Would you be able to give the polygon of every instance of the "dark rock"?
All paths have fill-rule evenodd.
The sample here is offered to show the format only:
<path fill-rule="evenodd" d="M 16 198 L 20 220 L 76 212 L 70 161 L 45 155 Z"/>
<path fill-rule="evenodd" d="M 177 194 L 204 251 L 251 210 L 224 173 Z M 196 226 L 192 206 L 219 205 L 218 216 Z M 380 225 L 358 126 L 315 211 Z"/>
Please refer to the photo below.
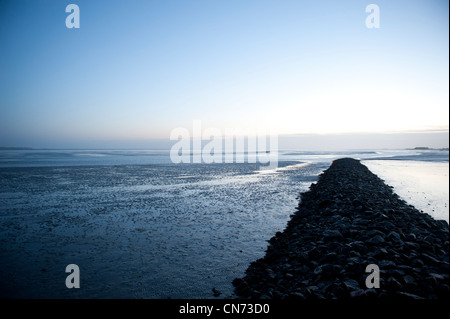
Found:
<path fill-rule="evenodd" d="M 408 299 L 419 300 L 424 299 L 424 298 L 410 293 L 404 292 L 396 292 L 396 296 L 404 299 Z"/>
<path fill-rule="evenodd" d="M 342 267 L 338 265 L 326 264 L 325 264 L 321 266 L 318 267 L 321 267 L 322 278 L 332 278 L 341 271 Z"/>
<path fill-rule="evenodd" d="M 248 283 L 244 280 L 240 278 L 235 278 L 232 283 L 235 287 L 236 293 L 239 295 L 245 295 L 249 293 L 250 291 L 250 289 Z"/>
<path fill-rule="evenodd" d="M 212 288 L 213 294 L 216 298 L 217 297 L 221 295 L 222 293 L 218 290 L 216 288 Z"/>
<path fill-rule="evenodd" d="M 424 266 L 424 262 L 420 259 L 415 259 L 412 261 L 412 265 L 418 267 L 422 267 Z"/>
<path fill-rule="evenodd" d="M 410 241 L 407 241 L 403 243 L 411 249 L 419 249 L 420 246 L 416 243 Z"/>
<path fill-rule="evenodd" d="M 395 231 L 391 231 L 388 235 L 388 237 L 387 235 L 388 239 L 398 241 L 402 240 L 401 239 L 400 235 Z"/>
<path fill-rule="evenodd" d="M 426 263 L 430 263 L 439 264 L 440 262 L 439 260 L 425 253 L 424 252 L 421 256 L 423 261 L 428 262 Z"/>
<path fill-rule="evenodd" d="M 318 266 L 314 271 L 314 274 L 317 275 L 321 275 L 323 272 L 323 268 L 322 266 Z"/>
<path fill-rule="evenodd" d="M 337 260 L 337 253 L 333 252 L 326 254 L 321 260 L 321 263 L 328 263 L 333 262 Z"/>
<path fill-rule="evenodd" d="M 387 287 L 392 290 L 397 290 L 403 285 L 400 282 L 393 277 L 392 276 L 388 278 L 386 282 Z"/>
<path fill-rule="evenodd" d="M 403 277 L 403 280 L 405 284 L 410 284 L 415 282 L 415 281 L 413 277 L 409 275 L 407 275 Z"/>
<path fill-rule="evenodd" d="M 352 204 L 356 207 L 361 206 L 363 203 L 358 199 L 356 199 L 352 201 Z"/>
<path fill-rule="evenodd" d="M 342 234 L 337 230 L 327 230 L 323 232 L 323 237 L 326 239 L 338 239 L 343 238 Z"/>
<path fill-rule="evenodd" d="M 385 242 L 384 238 L 382 236 L 378 235 L 377 235 L 373 237 L 372 237 L 366 241 L 367 243 L 375 245 L 378 245 Z"/>
<path fill-rule="evenodd" d="M 368 248 L 367 247 L 363 242 L 359 241 L 358 242 L 354 242 L 352 245 L 353 248 L 362 254 L 366 254 L 368 252 Z"/>
<path fill-rule="evenodd" d="M 301 300 L 305 299 L 305 297 L 302 293 L 298 292 L 294 292 L 290 293 L 287 297 L 287 299 L 292 300 L 300 299 Z"/>
<path fill-rule="evenodd" d="M 299 268 L 296 270 L 299 274 L 304 275 L 311 272 L 311 269 L 305 265 L 303 265 L 303 266 Z"/>
<path fill-rule="evenodd" d="M 332 296 L 337 299 L 343 299 L 349 296 L 346 291 L 342 286 L 343 285 L 339 284 L 335 283 L 336 284 L 329 285 L 331 286 L 327 289 Z"/>
<path fill-rule="evenodd" d="M 388 270 L 388 274 L 393 276 L 397 278 L 400 278 L 406 274 L 405 271 L 398 269 L 393 269 L 389 271 Z"/>
<path fill-rule="evenodd" d="M 382 232 L 378 230 L 372 230 L 366 233 L 368 234 L 365 234 L 369 237 L 374 237 L 378 235 L 382 237 L 386 235 Z"/>
<path fill-rule="evenodd" d="M 448 280 L 448 275 L 446 276 L 439 274 L 434 273 L 430 273 L 428 278 L 430 279 L 430 282 L 437 283 L 440 281 L 443 281 Z"/>
<path fill-rule="evenodd" d="M 343 282 L 344 286 L 350 291 L 356 290 L 360 289 L 359 283 L 355 280 L 349 279 Z"/>
<path fill-rule="evenodd" d="M 304 252 L 299 252 L 301 253 L 297 253 L 297 258 L 300 262 L 305 263 L 309 260 L 308 254 Z"/>
<path fill-rule="evenodd" d="M 353 298 L 357 298 L 366 297 L 367 295 L 366 296 L 366 291 L 362 289 L 360 289 L 350 292 L 350 296 Z"/>
<path fill-rule="evenodd" d="M 318 206 L 319 206 L 320 209 L 322 209 L 331 205 L 332 203 L 331 201 L 327 199 L 328 200 L 321 201 Z"/>
<path fill-rule="evenodd" d="M 308 254 L 309 258 L 313 260 L 317 260 L 321 255 L 321 254 L 320 250 L 316 247 L 312 249 L 308 252 Z"/>
<path fill-rule="evenodd" d="M 378 259 L 383 259 L 387 257 L 388 257 L 388 253 L 386 249 L 384 248 L 379 248 L 374 254 L 373 256 Z"/>
<path fill-rule="evenodd" d="M 377 296 L 378 294 L 378 289 L 372 288 L 370 289 L 366 289 L 365 291 L 365 295 L 368 297 L 373 298 Z"/>
<path fill-rule="evenodd" d="M 274 278 L 275 280 L 276 276 L 272 269 L 268 268 L 266 268 L 266 272 L 268 277 L 273 280 Z"/>
<path fill-rule="evenodd" d="M 439 283 L 435 285 L 435 289 L 437 294 L 439 295 L 448 296 L 450 289 L 448 284 L 440 283 Z"/>
<path fill-rule="evenodd" d="M 383 260 L 379 262 L 378 265 L 380 269 L 380 271 L 383 269 L 391 268 L 396 266 L 396 263 L 390 260 Z"/>

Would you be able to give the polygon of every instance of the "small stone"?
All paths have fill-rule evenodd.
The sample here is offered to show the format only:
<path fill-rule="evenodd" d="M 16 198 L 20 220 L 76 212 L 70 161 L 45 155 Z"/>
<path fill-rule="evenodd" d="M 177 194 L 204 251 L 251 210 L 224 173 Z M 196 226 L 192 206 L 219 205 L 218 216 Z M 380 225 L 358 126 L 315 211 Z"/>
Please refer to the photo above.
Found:
<path fill-rule="evenodd" d="M 212 288 L 213 294 L 216 298 L 217 297 L 221 295 L 222 293 L 218 290 L 216 288 Z"/>
<path fill-rule="evenodd" d="M 232 283 L 235 287 L 236 291 L 237 294 L 243 296 L 249 293 L 250 291 L 250 289 L 247 282 L 244 280 L 240 278 L 235 278 L 232 282 Z"/>
<path fill-rule="evenodd" d="M 358 199 L 356 199 L 352 201 L 353 206 L 357 207 L 363 204 L 362 203 L 359 199 Z"/>
<path fill-rule="evenodd" d="M 433 282 L 437 283 L 439 281 L 444 281 L 445 279 L 446 278 L 442 275 L 434 273 L 431 273 L 429 277 Z"/>
<path fill-rule="evenodd" d="M 395 267 L 396 265 L 393 261 L 389 260 L 383 260 L 379 262 L 378 265 L 380 269 L 383 269 Z"/>
<path fill-rule="evenodd" d="M 315 268 L 314 273 L 316 275 L 320 275 L 323 271 L 322 266 L 317 266 L 319 267 Z"/>
<path fill-rule="evenodd" d="M 366 296 L 369 297 L 376 297 L 378 294 L 377 289 L 373 288 L 369 289 L 366 289 L 365 292 Z"/>
<path fill-rule="evenodd" d="M 364 243 L 360 241 L 356 242 L 354 242 L 352 246 L 354 247 L 354 249 L 362 254 L 366 254 L 368 251 L 368 249 Z"/>
<path fill-rule="evenodd" d="M 343 238 L 342 234 L 337 230 L 326 230 L 325 232 L 324 230 L 323 237 L 326 239 L 336 239 Z"/>
<path fill-rule="evenodd" d="M 377 235 L 384 236 L 385 234 L 380 231 L 376 230 L 373 230 L 369 231 L 366 235 L 369 237 L 373 237 Z"/>
<path fill-rule="evenodd" d="M 365 291 L 363 289 L 360 289 L 350 292 L 350 296 L 353 298 L 357 298 L 364 297 L 365 295 Z"/>
<path fill-rule="evenodd" d="M 310 268 L 305 265 L 304 265 L 298 269 L 297 272 L 302 275 L 304 275 L 310 272 L 311 271 Z"/>
<path fill-rule="evenodd" d="M 410 248 L 408 249 L 418 249 L 420 248 L 419 244 L 409 241 L 405 241 L 404 244 Z"/>
<path fill-rule="evenodd" d="M 330 293 L 335 296 L 335 298 L 339 299 L 343 299 L 343 298 L 347 297 L 347 294 L 345 290 L 340 286 L 342 285 L 337 284 L 333 284 L 329 289 Z"/>
<path fill-rule="evenodd" d="M 301 252 L 296 255 L 296 256 L 299 261 L 303 263 L 308 262 L 309 258 L 308 259 L 308 254 L 304 253 L 306 252 Z"/>
<path fill-rule="evenodd" d="M 423 255 L 422 253 L 422 258 L 425 262 L 432 263 L 436 263 L 436 264 L 440 263 L 440 261 L 433 257 L 429 255 L 424 253 Z"/>
<path fill-rule="evenodd" d="M 328 200 L 325 200 L 319 203 L 319 208 L 322 208 L 320 209 L 327 207 L 332 204 L 332 201 L 331 201 L 327 199 Z"/>
<path fill-rule="evenodd" d="M 366 242 L 370 244 L 377 245 L 385 242 L 385 240 L 379 235 L 377 235 L 367 240 Z"/>
<path fill-rule="evenodd" d="M 418 296 L 417 295 L 405 292 L 397 292 L 396 295 L 400 297 L 404 297 L 404 298 L 409 299 L 420 300 L 425 298 Z"/>
<path fill-rule="evenodd" d="M 287 298 L 290 299 L 305 299 L 305 297 L 302 293 L 298 292 L 293 292 L 289 294 Z"/>
<path fill-rule="evenodd" d="M 337 254 L 334 252 L 330 252 L 332 253 L 328 253 L 327 255 L 322 258 L 321 262 L 325 263 L 329 263 L 335 261 L 337 258 Z"/>
<path fill-rule="evenodd" d="M 420 259 L 414 259 L 412 263 L 413 266 L 422 267 L 424 266 L 424 262 Z"/>
<path fill-rule="evenodd" d="M 386 249 L 384 248 L 379 248 L 374 254 L 373 256 L 378 259 L 387 257 L 388 255 L 388 253 Z"/>
<path fill-rule="evenodd" d="M 392 289 L 398 289 L 402 286 L 395 278 L 391 276 L 391 277 L 388 278 L 387 282 L 387 286 Z"/>
<path fill-rule="evenodd" d="M 389 274 L 398 278 L 399 278 L 405 275 L 405 271 L 404 271 L 400 269 L 393 269 L 389 271 Z"/>
<path fill-rule="evenodd" d="M 321 255 L 320 251 L 316 247 L 312 249 L 308 252 L 308 254 L 309 258 L 314 260 L 318 259 Z"/>
<path fill-rule="evenodd" d="M 286 263 L 285 265 L 284 263 L 283 269 L 288 270 L 290 270 L 292 267 L 292 265 L 288 263 Z"/>
<path fill-rule="evenodd" d="M 436 291 L 438 294 L 442 294 L 448 296 L 450 289 L 449 285 L 443 283 L 439 283 L 437 284 L 436 285 Z"/>
<path fill-rule="evenodd" d="M 357 281 L 352 279 L 347 279 L 349 280 L 345 280 L 343 283 L 346 288 L 351 291 L 360 289 L 359 283 Z"/>
<path fill-rule="evenodd" d="M 408 275 L 407 275 L 403 277 L 403 282 L 404 280 L 405 284 L 410 284 L 415 282 L 414 278 L 412 276 Z"/>
<path fill-rule="evenodd" d="M 391 231 L 387 236 L 389 239 L 400 240 L 401 240 L 401 239 L 400 235 L 396 232 L 395 231 Z"/>

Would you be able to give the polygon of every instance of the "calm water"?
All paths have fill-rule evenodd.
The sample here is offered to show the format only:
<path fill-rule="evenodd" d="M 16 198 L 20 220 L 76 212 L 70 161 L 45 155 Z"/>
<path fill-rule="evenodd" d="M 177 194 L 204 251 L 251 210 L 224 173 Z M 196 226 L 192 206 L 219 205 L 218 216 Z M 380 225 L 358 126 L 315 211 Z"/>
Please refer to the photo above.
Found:
<path fill-rule="evenodd" d="M 213 298 L 212 287 L 222 292 L 221 297 L 231 297 L 233 292 L 232 280 L 243 275 L 250 262 L 263 256 L 268 240 L 278 231 L 282 231 L 298 203 L 297 198 L 334 159 L 347 156 L 364 159 L 389 158 L 412 156 L 416 159 L 429 160 L 430 155 L 411 151 L 343 152 L 281 152 L 278 171 L 261 171 L 257 164 L 172 164 L 164 151 L 34 151 L 0 151 L 0 278 L 1 296 L 43 298 Z M 69 289 L 65 288 L 65 266 L 73 263 L 80 267 L 81 289 Z M 433 161 L 448 162 L 448 152 L 434 154 Z"/>

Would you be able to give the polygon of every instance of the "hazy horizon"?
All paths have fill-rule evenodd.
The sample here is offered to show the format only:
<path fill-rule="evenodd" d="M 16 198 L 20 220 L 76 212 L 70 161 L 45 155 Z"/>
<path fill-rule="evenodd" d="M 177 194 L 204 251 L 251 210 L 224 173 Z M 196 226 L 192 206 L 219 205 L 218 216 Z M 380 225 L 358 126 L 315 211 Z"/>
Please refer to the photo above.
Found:
<path fill-rule="evenodd" d="M 419 147 L 428 147 L 432 149 L 438 149 L 449 148 L 449 132 L 433 132 L 431 133 L 406 133 L 372 134 L 328 134 L 280 135 L 278 138 L 279 149 L 301 150 L 320 150 L 325 151 L 330 150 L 359 149 L 363 150 L 378 149 L 405 149 Z M 0 148 L 21 148 L 44 149 L 95 149 L 146 150 L 169 150 L 175 142 L 168 139 L 150 139 L 142 141 L 137 140 L 119 141 L 87 141 L 65 142 L 45 144 L 37 144 L 27 145 L 23 144 L 9 145 L 0 145 Z M 204 143 L 208 143 L 209 139 L 204 139 Z"/>
<path fill-rule="evenodd" d="M 404 148 L 422 146 L 437 148 L 448 147 L 449 115 L 449 35 L 448 1 L 375 1 L 380 9 L 380 28 L 368 28 L 366 7 L 370 2 L 357 0 L 307 2 L 290 0 L 276 1 L 143 1 L 72 1 L 80 8 L 80 28 L 67 29 L 65 8 L 69 3 L 54 0 L 43 2 L 18 1 L 0 2 L 0 146 L 43 148 L 144 148 L 173 145 L 174 141 L 169 141 L 170 131 L 180 127 L 190 129 L 194 120 L 201 120 L 203 127 L 266 129 L 276 130 L 284 143 L 298 149 L 307 148 L 327 149 L 334 148 Z"/>

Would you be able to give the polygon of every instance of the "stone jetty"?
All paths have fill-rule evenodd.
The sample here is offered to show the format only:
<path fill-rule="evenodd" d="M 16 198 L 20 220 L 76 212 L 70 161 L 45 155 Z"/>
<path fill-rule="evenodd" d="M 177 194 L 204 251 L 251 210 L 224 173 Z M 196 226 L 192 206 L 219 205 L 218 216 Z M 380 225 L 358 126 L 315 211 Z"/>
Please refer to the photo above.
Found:
<path fill-rule="evenodd" d="M 236 293 L 240 298 L 271 299 L 300 299 L 304 300 L 370 298 L 443 299 L 449 297 L 449 224 L 445 221 L 437 220 L 409 205 L 394 193 L 392 187 L 387 185 L 358 160 L 346 158 L 335 161 L 320 177 L 317 183 L 311 185 L 310 190 L 302 194 L 298 208 L 284 230 L 271 238 L 264 257 L 251 263 L 243 278 L 236 278 L 233 282 Z"/>

